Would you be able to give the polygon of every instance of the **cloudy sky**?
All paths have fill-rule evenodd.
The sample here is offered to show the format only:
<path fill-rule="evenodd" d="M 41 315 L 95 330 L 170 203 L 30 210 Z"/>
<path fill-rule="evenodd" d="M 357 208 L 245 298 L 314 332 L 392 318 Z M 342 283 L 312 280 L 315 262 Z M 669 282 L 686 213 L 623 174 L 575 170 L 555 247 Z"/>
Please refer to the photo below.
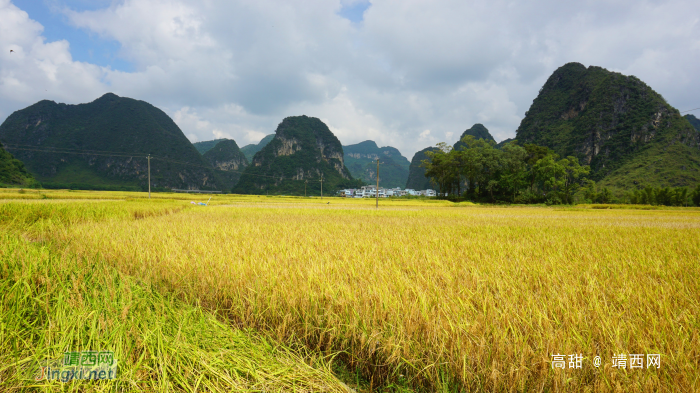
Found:
<path fill-rule="evenodd" d="M 229 136 L 243 146 L 273 132 L 284 117 L 304 114 L 322 119 L 345 145 L 373 139 L 379 144 L 397 147 L 410 159 L 415 151 L 442 141 L 453 143 L 473 123 L 483 123 L 498 141 L 513 136 L 523 116 L 548 76 L 567 61 L 595 65 L 641 78 L 681 111 L 700 107 L 700 19 L 696 1 L 607 0 L 597 1 L 333 0 L 273 1 L 259 0 L 0 0 L 0 120 L 42 99 L 73 104 L 90 102 L 107 92 L 147 101 L 167 112 L 193 142 Z"/>

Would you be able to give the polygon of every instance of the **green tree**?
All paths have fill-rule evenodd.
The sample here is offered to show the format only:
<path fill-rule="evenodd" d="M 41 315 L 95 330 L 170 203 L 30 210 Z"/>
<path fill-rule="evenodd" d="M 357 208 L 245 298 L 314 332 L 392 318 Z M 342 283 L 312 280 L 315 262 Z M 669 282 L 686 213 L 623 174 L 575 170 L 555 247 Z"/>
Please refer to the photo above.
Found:
<path fill-rule="evenodd" d="M 674 194 L 672 200 L 672 204 L 675 206 L 684 206 L 687 204 L 688 194 L 688 189 L 685 187 L 681 187 L 674 190 Z"/>
<path fill-rule="evenodd" d="M 514 143 L 507 143 L 502 149 L 502 158 L 503 170 L 499 181 L 501 187 L 509 193 L 512 197 L 512 202 L 514 202 L 518 192 L 527 186 L 528 182 L 528 172 L 527 163 L 528 153 L 526 149 Z"/>
<path fill-rule="evenodd" d="M 499 184 L 498 180 L 502 174 L 503 164 L 503 152 L 500 150 L 495 148 L 495 142 L 481 139 L 484 143 L 480 146 L 476 147 L 481 159 L 482 165 L 482 169 L 479 183 L 484 185 L 484 191 L 488 191 L 491 202 L 495 202 L 494 194 L 498 189 Z M 485 196 L 482 192 L 482 197 Z"/>
<path fill-rule="evenodd" d="M 660 205 L 669 206 L 672 204 L 673 194 L 672 190 L 668 187 L 663 188 L 656 189 L 655 196 L 655 200 L 656 204 Z"/>
<path fill-rule="evenodd" d="M 459 168 L 455 159 L 455 155 L 451 153 L 452 147 L 443 142 L 437 145 L 439 150 L 426 152 L 427 160 L 423 160 L 421 166 L 426 168 L 425 176 L 431 178 L 437 185 L 440 193 L 452 193 L 455 182 L 459 180 Z"/>
<path fill-rule="evenodd" d="M 537 161 L 533 168 L 537 180 L 542 184 L 542 188 L 545 193 L 550 192 L 555 192 L 564 185 L 563 179 L 566 173 L 564 166 L 557 160 L 558 156 L 555 154 L 548 154 L 547 156 Z"/>
<path fill-rule="evenodd" d="M 539 146 L 534 144 L 526 144 L 523 146 L 527 152 L 526 161 L 530 175 L 530 192 L 534 192 L 534 187 L 536 179 L 536 173 L 534 169 L 535 164 L 541 159 L 545 157 L 550 151 L 547 147 L 543 146 Z"/>
<path fill-rule="evenodd" d="M 692 194 L 692 200 L 694 205 L 696 206 L 700 206 L 700 184 L 698 184 Z"/>
<path fill-rule="evenodd" d="M 631 191 L 626 194 L 626 201 L 631 204 L 638 204 L 638 197 L 637 190 L 632 190 L 634 191 Z"/>
<path fill-rule="evenodd" d="M 472 199 L 475 199 L 477 195 L 477 180 L 482 169 L 482 161 L 480 151 L 474 147 L 484 144 L 477 142 L 479 141 L 472 136 L 468 135 L 461 139 L 462 144 L 460 146 L 457 151 L 452 151 L 456 158 L 459 168 L 460 179 L 462 178 L 466 179 L 466 195 Z"/>
<path fill-rule="evenodd" d="M 656 204 L 656 199 L 655 195 L 654 188 L 650 186 L 646 186 L 640 193 L 641 198 L 640 202 L 643 204 L 647 204 L 654 205 Z"/>
<path fill-rule="evenodd" d="M 596 203 L 596 202 L 598 195 L 595 181 L 589 179 L 586 183 L 586 188 L 584 194 L 584 198 L 591 203 Z"/>
<path fill-rule="evenodd" d="M 498 180 L 500 169 L 502 152 L 495 148 L 495 142 L 490 140 L 477 139 L 470 135 L 468 135 L 461 139 L 462 143 L 457 151 L 454 151 L 455 161 L 459 168 L 458 172 L 460 177 L 466 179 L 467 189 L 467 195 L 473 199 L 485 197 L 487 191 L 493 201 L 493 192 L 497 189 L 497 185 L 488 186 L 490 180 Z"/>
<path fill-rule="evenodd" d="M 598 194 L 596 201 L 596 203 L 607 204 L 612 202 L 612 194 L 608 188 L 604 187 L 602 191 Z"/>
<path fill-rule="evenodd" d="M 573 194 L 577 192 L 585 178 L 590 172 L 590 166 L 580 166 L 577 158 L 569 155 L 568 157 L 559 161 L 559 164 L 563 167 L 564 171 L 562 190 L 562 198 L 565 203 L 573 204 Z"/>

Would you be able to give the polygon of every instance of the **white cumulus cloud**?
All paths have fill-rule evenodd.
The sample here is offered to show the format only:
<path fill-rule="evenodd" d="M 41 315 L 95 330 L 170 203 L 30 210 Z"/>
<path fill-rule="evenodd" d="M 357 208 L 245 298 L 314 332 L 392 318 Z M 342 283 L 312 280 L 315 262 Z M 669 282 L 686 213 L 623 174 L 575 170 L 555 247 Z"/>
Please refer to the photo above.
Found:
<path fill-rule="evenodd" d="M 475 123 L 483 123 L 498 141 L 512 136 L 546 78 L 564 63 L 575 61 L 637 76 L 681 110 L 700 106 L 697 95 L 700 85 L 695 75 L 700 53 L 700 20 L 689 11 L 696 6 L 692 1 L 631 0 L 566 2 L 546 0 L 532 2 L 437 0 L 307 0 L 299 3 L 280 0 L 241 1 L 227 0 L 121 0 L 97 10 L 73 10 L 66 6 L 59 7 L 72 26 L 120 45 L 118 57 L 133 64 L 133 71 L 125 72 L 72 60 L 69 41 L 48 42 L 42 35 L 43 27 L 8 0 L 0 0 L 3 22 L 0 26 L 0 117 L 45 98 L 68 103 L 89 102 L 108 91 L 149 102 L 165 110 L 192 140 L 207 140 L 222 136 L 235 139 L 239 145 L 258 142 L 264 135 L 272 133 L 285 116 L 306 115 L 323 119 L 344 145 L 373 139 L 381 146 L 396 146 L 410 159 L 414 152 L 441 141 L 451 143 Z M 341 9 L 369 3 L 359 24 L 339 16 Z"/>

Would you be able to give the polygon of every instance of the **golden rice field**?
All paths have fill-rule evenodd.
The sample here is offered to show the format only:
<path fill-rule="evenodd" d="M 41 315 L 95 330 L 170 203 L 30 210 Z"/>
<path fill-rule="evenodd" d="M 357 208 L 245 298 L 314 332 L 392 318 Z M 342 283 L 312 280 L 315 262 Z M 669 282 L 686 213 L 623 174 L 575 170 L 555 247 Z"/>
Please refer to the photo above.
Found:
<path fill-rule="evenodd" d="M 0 227 L 5 228 L 0 253 L 2 331 L 0 335 L 0 383 L 19 391 L 39 387 L 45 390 L 198 391 L 566 391 L 700 391 L 700 209 L 616 209 L 521 207 L 494 207 L 421 200 L 380 201 L 379 210 L 368 200 L 234 196 L 215 196 L 208 207 L 189 204 L 209 197 L 155 193 L 149 202 L 142 193 L 0 191 Z M 119 376 L 114 382 L 33 382 L 16 375 L 19 368 L 43 359 L 60 357 L 64 350 L 94 345 L 113 348 L 120 363 Z M 631 354 L 659 354 L 660 364 L 632 368 Z M 554 355 L 565 355 L 565 369 L 553 368 Z M 569 368 L 571 354 L 580 354 L 580 368 Z M 613 356 L 628 359 L 625 368 L 613 366 Z"/>

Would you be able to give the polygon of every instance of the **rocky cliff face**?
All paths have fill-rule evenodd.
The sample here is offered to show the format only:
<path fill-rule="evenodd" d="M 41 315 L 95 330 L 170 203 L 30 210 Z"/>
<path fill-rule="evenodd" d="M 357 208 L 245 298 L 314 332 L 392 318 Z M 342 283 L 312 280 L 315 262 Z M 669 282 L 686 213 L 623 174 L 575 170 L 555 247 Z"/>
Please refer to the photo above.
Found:
<path fill-rule="evenodd" d="M 579 63 L 569 63 L 556 70 L 543 86 L 516 132 L 516 139 L 520 144 L 533 143 L 549 147 L 562 156 L 572 155 L 578 157 L 581 162 L 591 166 L 593 179 L 599 180 L 619 169 L 639 154 L 657 145 L 669 147 L 681 143 L 691 156 L 700 148 L 700 136 L 687 121 L 657 93 L 636 77 L 624 75 L 593 66 L 587 68 Z"/>
<path fill-rule="evenodd" d="M 344 156 L 341 144 L 324 123 L 316 118 L 304 116 L 286 117 L 276 130 L 275 137 L 255 155 L 251 163 L 246 169 L 235 189 L 236 193 L 250 193 L 303 194 L 305 186 L 309 195 L 320 193 L 320 181 L 323 176 L 326 192 L 342 186 L 356 184 L 344 163 Z"/>
<path fill-rule="evenodd" d="M 241 171 L 249 164 L 245 156 L 240 150 L 238 146 L 234 140 L 221 140 L 212 148 L 207 151 L 202 157 L 212 166 L 216 169 L 227 171 Z"/>
<path fill-rule="evenodd" d="M 151 154 L 151 178 L 153 187 L 171 188 L 212 189 L 217 187 L 213 169 L 207 169 L 208 165 L 173 121 L 162 111 L 145 102 L 121 97 L 109 93 L 90 103 L 77 105 L 60 104 L 45 100 L 10 115 L 0 127 L 0 139 L 11 153 L 24 162 L 28 169 L 45 187 L 78 185 L 80 187 L 142 189 L 147 189 L 148 163 L 144 156 Z"/>

